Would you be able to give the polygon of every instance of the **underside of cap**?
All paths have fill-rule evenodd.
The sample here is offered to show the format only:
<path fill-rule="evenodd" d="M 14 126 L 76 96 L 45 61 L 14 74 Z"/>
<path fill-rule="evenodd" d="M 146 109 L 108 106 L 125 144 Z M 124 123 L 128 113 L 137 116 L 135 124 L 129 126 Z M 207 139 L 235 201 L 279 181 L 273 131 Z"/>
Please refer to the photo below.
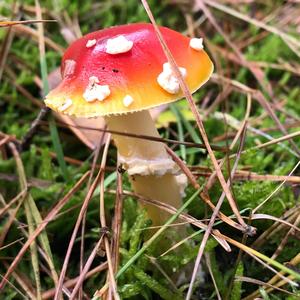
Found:
<path fill-rule="evenodd" d="M 45 99 L 45 104 L 54 110 L 66 114 L 81 117 L 90 117 L 114 115 L 138 111 L 151 108 L 163 104 L 175 101 L 183 97 L 182 91 L 171 93 L 164 89 L 158 82 L 158 77 L 163 71 L 163 65 L 167 60 L 152 25 L 148 24 L 129 24 L 115 27 L 91 33 L 76 41 L 67 49 L 62 62 L 62 71 L 63 79 L 59 86 L 50 92 Z M 190 39 L 177 32 L 163 27 L 159 28 L 178 66 L 186 70 L 185 80 L 191 92 L 195 91 L 208 80 L 213 70 L 213 64 L 204 50 L 195 50 L 189 46 Z M 107 40 L 121 36 L 132 43 L 132 47 L 124 52 L 115 54 L 107 53 Z"/>

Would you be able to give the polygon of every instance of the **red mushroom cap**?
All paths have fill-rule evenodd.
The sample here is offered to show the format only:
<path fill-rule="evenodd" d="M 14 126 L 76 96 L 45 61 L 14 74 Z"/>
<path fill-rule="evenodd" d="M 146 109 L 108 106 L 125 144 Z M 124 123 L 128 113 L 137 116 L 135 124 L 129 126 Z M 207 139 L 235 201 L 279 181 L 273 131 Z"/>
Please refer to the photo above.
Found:
<path fill-rule="evenodd" d="M 160 86 L 157 80 L 163 69 L 163 64 L 168 61 L 151 24 L 129 24 L 106 29 L 91 33 L 75 41 L 67 50 L 64 55 L 61 68 L 63 79 L 59 86 L 50 92 L 45 99 L 46 105 L 56 111 L 80 117 L 91 117 L 127 113 L 146 109 L 182 98 L 181 90 L 172 94 Z M 213 64 L 204 50 L 196 50 L 190 47 L 190 39 L 177 32 L 164 27 L 159 28 L 178 66 L 187 70 L 185 79 L 191 91 L 195 91 L 208 80 L 213 70 Z M 133 43 L 130 49 L 118 54 L 107 53 L 108 40 L 121 36 Z M 93 98 L 98 91 L 96 87 L 100 87 L 101 94 L 98 100 Z M 84 94 L 87 90 L 95 88 L 92 95 Z"/>

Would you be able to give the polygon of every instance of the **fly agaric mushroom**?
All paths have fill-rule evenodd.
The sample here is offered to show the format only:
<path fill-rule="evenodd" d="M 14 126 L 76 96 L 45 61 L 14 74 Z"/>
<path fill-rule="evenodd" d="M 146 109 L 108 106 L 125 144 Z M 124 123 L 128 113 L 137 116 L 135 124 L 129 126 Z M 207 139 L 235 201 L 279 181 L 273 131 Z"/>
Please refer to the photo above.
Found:
<path fill-rule="evenodd" d="M 46 105 L 56 111 L 79 117 L 89 117 L 104 116 L 109 130 L 155 137 L 160 137 L 148 110 L 156 106 L 175 101 L 183 97 L 178 80 L 173 73 L 153 28 L 151 24 L 129 24 L 106 29 L 91 33 L 75 41 L 65 52 L 62 62 L 62 71 L 63 79 L 60 85 L 49 93 L 45 100 Z M 139 139 L 122 135 L 114 134 L 113 138 L 117 147 L 120 161 L 129 174 L 134 191 L 142 196 L 167 203 L 177 208 L 181 206 L 182 192 L 186 184 L 186 175 L 180 174 L 177 166 L 167 153 L 163 143 L 144 139 Z M 159 28 L 189 88 L 193 92 L 200 88 L 209 78 L 213 70 L 213 64 L 203 48 L 201 39 L 190 39 L 177 32 L 164 27 Z M 147 212 L 154 224 L 161 225 L 169 215 L 152 206 L 146 205 Z"/>

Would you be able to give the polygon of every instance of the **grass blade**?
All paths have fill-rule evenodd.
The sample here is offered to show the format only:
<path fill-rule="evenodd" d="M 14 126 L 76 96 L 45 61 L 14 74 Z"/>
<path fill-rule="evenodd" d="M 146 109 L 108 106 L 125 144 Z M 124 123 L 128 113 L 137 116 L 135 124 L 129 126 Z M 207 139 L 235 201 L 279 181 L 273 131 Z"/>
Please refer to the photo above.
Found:
<path fill-rule="evenodd" d="M 60 141 L 58 131 L 55 122 L 55 120 L 51 117 L 49 124 L 51 137 L 54 149 L 56 153 L 58 162 L 62 172 L 63 177 L 67 180 L 69 179 L 69 175 L 64 157 L 62 146 Z M 41 74 L 43 85 L 43 95 L 47 94 L 49 91 L 48 75 L 47 66 L 45 55 L 45 45 L 44 36 L 43 23 L 38 23 L 37 28 L 38 26 L 39 39 L 40 61 L 40 66 Z M 38 0 L 35 1 L 36 7 L 36 14 L 38 19 L 42 19 L 41 8 Z"/>

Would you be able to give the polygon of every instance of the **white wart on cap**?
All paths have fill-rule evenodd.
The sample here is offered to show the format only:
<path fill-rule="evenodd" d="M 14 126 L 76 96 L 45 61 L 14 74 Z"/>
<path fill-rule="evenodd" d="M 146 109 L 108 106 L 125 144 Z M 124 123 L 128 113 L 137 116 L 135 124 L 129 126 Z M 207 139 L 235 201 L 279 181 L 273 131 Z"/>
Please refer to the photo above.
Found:
<path fill-rule="evenodd" d="M 58 109 L 59 112 L 63 112 L 73 105 L 73 103 L 72 99 L 68 98 Z"/>
<path fill-rule="evenodd" d="M 133 42 L 128 40 L 125 36 L 121 35 L 118 36 L 107 40 L 106 49 L 106 53 L 112 54 L 116 54 L 125 53 L 131 50 L 132 46 L 133 46 Z"/>
<path fill-rule="evenodd" d="M 89 79 L 89 83 L 83 95 L 83 98 L 88 102 L 92 102 L 96 100 L 101 101 L 102 101 L 110 95 L 110 90 L 108 85 L 101 85 L 97 83 L 99 83 L 99 79 L 95 76 L 91 76 Z"/>
<path fill-rule="evenodd" d="M 128 95 L 126 95 L 123 99 L 123 103 L 125 107 L 128 107 L 132 104 L 134 100 L 132 96 Z"/>
<path fill-rule="evenodd" d="M 203 45 L 203 38 L 193 38 L 191 39 L 189 44 L 191 48 L 197 51 L 203 50 L 204 46 Z"/>
<path fill-rule="evenodd" d="M 171 94 L 177 94 L 180 90 L 180 86 L 179 81 L 176 76 L 172 71 L 170 63 L 169 64 L 168 62 L 163 64 L 163 72 L 159 74 L 158 78 L 157 76 L 157 81 L 160 86 L 166 91 Z M 179 70 L 182 76 L 185 78 L 187 74 L 187 72 L 185 68 L 179 67 Z"/>
<path fill-rule="evenodd" d="M 95 39 L 91 39 L 93 40 L 88 40 L 86 44 L 86 47 L 89 48 L 94 46 L 97 42 L 97 40 Z"/>

